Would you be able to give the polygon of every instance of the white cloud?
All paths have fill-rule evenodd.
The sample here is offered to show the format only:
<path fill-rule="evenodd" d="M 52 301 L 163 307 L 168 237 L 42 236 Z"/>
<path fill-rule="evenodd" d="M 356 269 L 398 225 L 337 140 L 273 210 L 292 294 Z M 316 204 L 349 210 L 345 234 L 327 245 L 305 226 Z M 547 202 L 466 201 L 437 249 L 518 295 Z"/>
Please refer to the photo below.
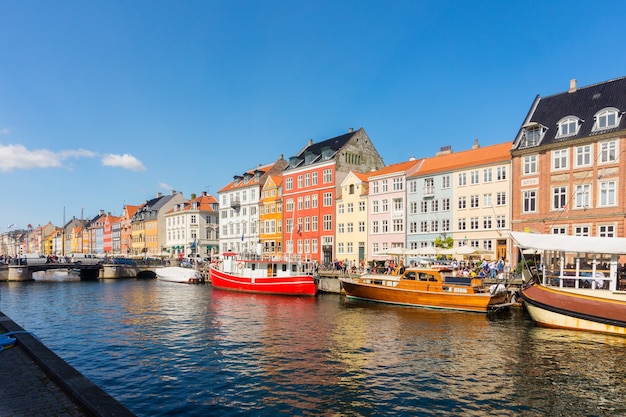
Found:
<path fill-rule="evenodd" d="M 121 155 L 107 154 L 102 159 L 102 165 L 104 166 L 119 167 L 135 171 L 145 171 L 146 169 L 142 162 L 133 156 L 128 154 Z"/>
<path fill-rule="evenodd" d="M 6 172 L 17 169 L 54 168 L 62 167 L 65 160 L 72 158 L 89 158 L 97 155 L 93 152 L 81 149 L 56 152 L 44 149 L 34 150 L 29 150 L 22 145 L 4 145 L 0 144 L 0 171 Z"/>
<path fill-rule="evenodd" d="M 161 182 L 157 185 L 161 188 L 170 191 L 175 189 L 168 184 Z"/>
<path fill-rule="evenodd" d="M 9 128 L 3 127 L 5 128 L 0 128 L 0 135 L 7 135 L 11 133 L 11 130 Z"/>

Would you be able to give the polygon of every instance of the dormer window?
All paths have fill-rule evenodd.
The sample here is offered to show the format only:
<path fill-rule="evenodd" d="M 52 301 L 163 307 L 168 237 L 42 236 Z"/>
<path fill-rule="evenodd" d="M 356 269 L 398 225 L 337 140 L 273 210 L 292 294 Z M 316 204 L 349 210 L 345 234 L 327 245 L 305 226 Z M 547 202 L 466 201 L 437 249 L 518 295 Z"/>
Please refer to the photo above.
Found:
<path fill-rule="evenodd" d="M 567 116 L 559 121 L 557 125 L 558 126 L 557 137 L 558 138 L 573 136 L 577 134 L 582 121 L 578 118 L 573 116 Z"/>
<path fill-rule="evenodd" d="M 594 125 L 592 131 L 596 132 L 616 127 L 618 126 L 621 118 L 621 113 L 615 108 L 606 108 L 598 112 L 594 117 Z"/>
<path fill-rule="evenodd" d="M 540 142 L 544 135 L 547 130 L 547 128 L 538 123 L 533 122 L 523 126 L 523 133 L 520 147 L 524 148 L 537 146 Z"/>

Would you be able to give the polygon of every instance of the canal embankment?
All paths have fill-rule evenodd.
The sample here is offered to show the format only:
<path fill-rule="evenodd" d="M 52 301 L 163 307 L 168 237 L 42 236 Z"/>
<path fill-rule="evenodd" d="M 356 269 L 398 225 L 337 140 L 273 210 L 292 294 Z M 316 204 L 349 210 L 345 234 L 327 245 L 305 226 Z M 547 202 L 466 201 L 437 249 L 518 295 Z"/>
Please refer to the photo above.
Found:
<path fill-rule="evenodd" d="M 6 335 L 15 339 L 15 344 L 0 347 L 0 375 L 4 375 L 0 388 L 0 416 L 50 417 L 57 416 L 70 416 L 74 417 L 89 416 L 102 417 L 106 416 L 125 417 L 136 415 L 49 349 L 33 334 L 28 332 L 0 311 L 0 335 Z M 69 337 L 67 334 L 59 337 Z"/>

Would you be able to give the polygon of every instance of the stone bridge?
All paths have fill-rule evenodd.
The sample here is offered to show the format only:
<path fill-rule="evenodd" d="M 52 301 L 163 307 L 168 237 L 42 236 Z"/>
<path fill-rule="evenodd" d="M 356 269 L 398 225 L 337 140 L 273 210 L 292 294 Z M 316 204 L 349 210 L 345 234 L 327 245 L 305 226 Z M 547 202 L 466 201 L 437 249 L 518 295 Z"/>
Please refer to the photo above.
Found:
<path fill-rule="evenodd" d="M 82 280 L 129 278 L 152 279 L 156 278 L 155 270 L 160 265 L 145 265 L 139 264 L 135 265 L 125 264 L 82 265 L 57 263 L 59 264 L 27 265 L 4 265 L 0 266 L 0 281 L 26 281 L 33 280 L 33 274 L 40 271 L 59 270 L 65 270 L 77 272 Z"/>

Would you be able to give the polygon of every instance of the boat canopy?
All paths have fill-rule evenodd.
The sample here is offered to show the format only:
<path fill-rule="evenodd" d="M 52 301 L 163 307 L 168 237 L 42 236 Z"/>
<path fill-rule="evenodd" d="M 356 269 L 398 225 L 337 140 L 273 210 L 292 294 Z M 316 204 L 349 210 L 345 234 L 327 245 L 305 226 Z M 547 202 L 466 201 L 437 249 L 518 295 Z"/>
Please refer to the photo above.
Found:
<path fill-rule="evenodd" d="M 547 234 L 520 232 L 510 232 L 511 237 L 520 248 L 525 249 L 533 249 L 536 251 L 552 251 L 576 253 L 610 254 L 615 255 L 619 255 L 626 254 L 626 238 L 597 237 L 564 235 L 558 234 Z"/>

